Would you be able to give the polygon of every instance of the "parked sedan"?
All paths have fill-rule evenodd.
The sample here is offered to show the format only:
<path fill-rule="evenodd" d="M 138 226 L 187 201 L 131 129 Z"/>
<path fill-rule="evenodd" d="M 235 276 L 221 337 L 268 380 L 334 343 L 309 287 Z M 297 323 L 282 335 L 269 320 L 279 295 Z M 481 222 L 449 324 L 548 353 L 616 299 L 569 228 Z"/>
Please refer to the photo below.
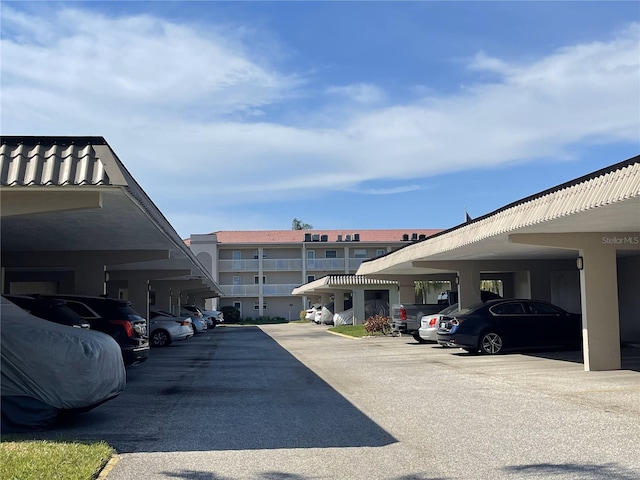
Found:
<path fill-rule="evenodd" d="M 213 310 L 201 310 L 204 315 L 208 315 L 213 321 L 215 326 L 224 322 L 224 315 L 221 311 Z"/>
<path fill-rule="evenodd" d="M 157 311 L 149 311 L 150 322 L 150 344 L 155 347 L 167 346 L 176 341 L 185 340 L 194 335 L 191 319 L 188 317 L 184 318 L 173 315 L 167 312 Z"/>
<path fill-rule="evenodd" d="M 206 331 L 208 328 L 207 320 L 201 311 L 198 306 L 192 305 L 180 305 L 180 315 L 185 316 L 189 316 L 192 321 L 194 333 L 200 333 Z"/>
<path fill-rule="evenodd" d="M 451 317 L 443 317 L 437 335 L 439 344 L 455 347 L 460 347 L 469 352 L 474 353 L 479 351 L 486 354 L 498 354 L 508 350 L 523 350 L 544 347 L 578 347 L 582 341 L 582 332 L 581 315 L 567 312 L 560 308 L 544 301 L 525 299 L 504 299 L 488 301 L 454 313 Z"/>
<path fill-rule="evenodd" d="M 458 311 L 458 302 L 449 306 L 438 313 L 424 316 L 421 319 L 421 323 L 418 332 L 420 336 L 424 341 L 436 343 L 438 339 L 437 334 L 440 324 L 443 318 L 453 315 Z"/>
<path fill-rule="evenodd" d="M 197 333 L 202 333 L 206 331 L 208 329 L 206 321 L 203 317 L 192 316 L 190 318 L 192 322 L 192 326 L 194 334 Z"/>
<path fill-rule="evenodd" d="M 35 317 L 2 296 L 0 321 L 1 391 L 1 429 L 3 433 L 39 430 L 51 427 L 60 412 L 81 412 L 89 410 L 117 396 L 124 390 L 126 383 L 126 372 L 120 348 L 117 342 L 107 334 L 89 329 L 70 327 Z"/>
<path fill-rule="evenodd" d="M 306 310 L 305 317 L 306 320 L 310 320 L 314 322 L 314 323 L 318 323 L 320 322 L 316 322 L 316 315 L 319 311 L 321 313 L 322 306 L 319 304 L 315 304 Z"/>

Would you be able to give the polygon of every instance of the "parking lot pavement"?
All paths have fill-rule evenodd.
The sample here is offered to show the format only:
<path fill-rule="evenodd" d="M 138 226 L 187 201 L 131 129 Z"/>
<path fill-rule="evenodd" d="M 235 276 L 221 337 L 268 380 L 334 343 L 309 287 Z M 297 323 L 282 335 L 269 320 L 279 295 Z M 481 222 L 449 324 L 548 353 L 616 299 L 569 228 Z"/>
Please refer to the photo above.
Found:
<path fill-rule="evenodd" d="M 87 440 L 104 439 L 119 451 L 119 460 L 107 476 L 108 480 L 185 479 L 208 480 L 251 479 L 275 480 L 348 479 L 584 479 L 638 480 L 640 473 L 640 355 L 637 349 L 626 351 L 625 370 L 610 372 L 583 372 L 579 351 L 475 357 L 460 351 L 418 344 L 409 337 L 350 339 L 327 334 L 325 327 L 308 324 L 286 324 L 257 327 L 226 326 L 163 349 L 154 349 L 148 362 L 130 369 L 127 387 L 121 397 L 77 418 L 44 435 Z"/>

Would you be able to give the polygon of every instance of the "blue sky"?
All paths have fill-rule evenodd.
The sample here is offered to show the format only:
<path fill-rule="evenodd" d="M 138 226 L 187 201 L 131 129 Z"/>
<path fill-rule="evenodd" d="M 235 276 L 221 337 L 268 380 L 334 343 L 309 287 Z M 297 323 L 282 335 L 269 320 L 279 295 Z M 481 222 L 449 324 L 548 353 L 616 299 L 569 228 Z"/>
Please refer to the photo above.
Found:
<path fill-rule="evenodd" d="M 1 130 L 6 135 L 102 135 L 181 236 L 223 230 L 289 229 L 295 217 L 319 229 L 448 228 L 463 222 L 465 209 L 475 218 L 506 204 L 640 153 L 640 6 L 639 2 L 207 2 L 9 2 L 1 1 Z"/>

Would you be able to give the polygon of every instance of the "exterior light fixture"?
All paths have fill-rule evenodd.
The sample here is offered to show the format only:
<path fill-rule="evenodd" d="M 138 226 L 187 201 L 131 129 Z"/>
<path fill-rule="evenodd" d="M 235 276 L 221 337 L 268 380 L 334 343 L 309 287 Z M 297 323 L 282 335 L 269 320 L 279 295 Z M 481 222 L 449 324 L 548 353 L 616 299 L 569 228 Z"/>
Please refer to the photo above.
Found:
<path fill-rule="evenodd" d="M 578 256 L 576 260 L 576 265 L 578 270 L 583 270 L 584 266 L 584 260 L 582 256 Z"/>

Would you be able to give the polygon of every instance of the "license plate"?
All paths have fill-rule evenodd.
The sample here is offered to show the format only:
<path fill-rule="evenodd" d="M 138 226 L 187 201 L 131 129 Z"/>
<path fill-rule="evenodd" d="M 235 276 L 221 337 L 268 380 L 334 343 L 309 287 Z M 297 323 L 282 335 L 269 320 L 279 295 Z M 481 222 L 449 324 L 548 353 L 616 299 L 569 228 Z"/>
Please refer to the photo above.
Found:
<path fill-rule="evenodd" d="M 447 323 L 445 322 L 441 322 L 440 324 L 440 328 L 442 329 L 446 329 Z"/>

